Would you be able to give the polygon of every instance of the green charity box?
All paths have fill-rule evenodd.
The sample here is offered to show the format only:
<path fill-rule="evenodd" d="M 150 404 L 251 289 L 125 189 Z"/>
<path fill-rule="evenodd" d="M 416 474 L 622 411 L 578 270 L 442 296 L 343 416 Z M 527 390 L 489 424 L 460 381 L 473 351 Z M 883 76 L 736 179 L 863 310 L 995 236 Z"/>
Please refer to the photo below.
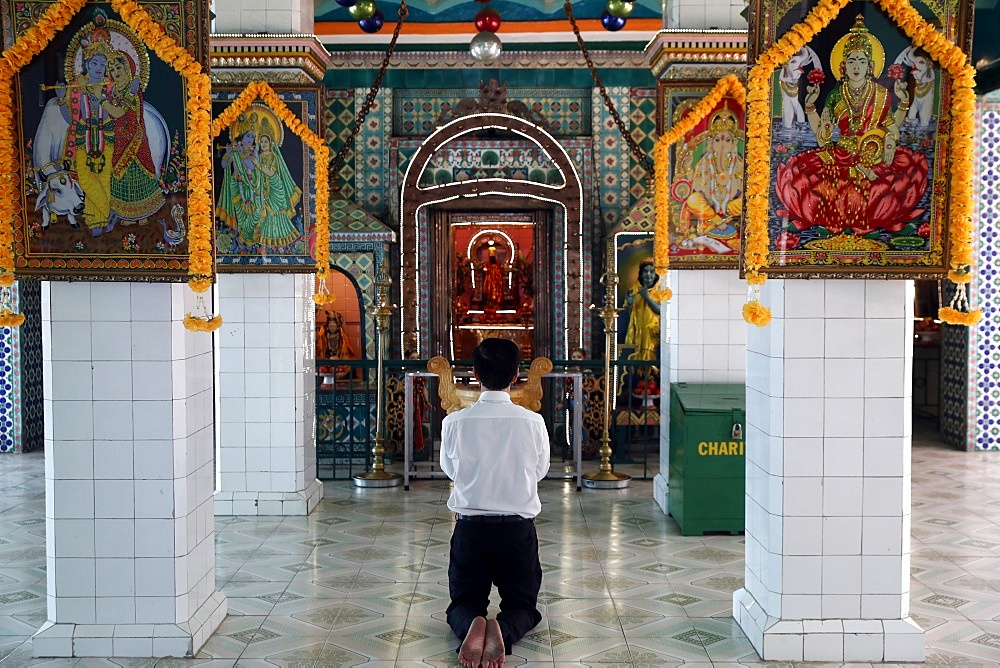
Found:
<path fill-rule="evenodd" d="M 676 383 L 670 385 L 669 464 L 669 510 L 685 536 L 716 532 L 738 533 L 745 531 L 745 385 L 724 383 L 712 384 Z"/>

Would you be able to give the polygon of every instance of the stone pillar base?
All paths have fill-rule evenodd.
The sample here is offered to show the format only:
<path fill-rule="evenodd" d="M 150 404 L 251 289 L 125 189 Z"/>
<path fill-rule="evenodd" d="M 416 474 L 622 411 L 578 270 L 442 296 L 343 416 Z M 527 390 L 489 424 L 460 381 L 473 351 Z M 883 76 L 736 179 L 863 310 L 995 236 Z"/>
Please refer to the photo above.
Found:
<path fill-rule="evenodd" d="M 181 624 L 82 624 L 46 622 L 32 637 L 33 656 L 38 657 L 126 657 L 149 658 L 172 657 L 193 657 L 201 648 L 227 615 L 227 601 L 225 595 L 216 590 L 194 614 L 189 621 Z"/>
<path fill-rule="evenodd" d="M 667 477 L 662 473 L 658 473 L 653 480 L 653 498 L 664 514 L 669 514 L 669 487 Z"/>
<path fill-rule="evenodd" d="M 764 661 L 881 662 L 923 662 L 925 657 L 925 633 L 908 617 L 900 619 L 870 619 L 781 620 L 767 615 L 745 588 L 734 592 L 733 616 Z"/>
<path fill-rule="evenodd" d="M 244 516 L 301 516 L 310 514 L 323 497 L 323 482 L 315 478 L 302 492 L 239 492 L 219 491 L 214 493 L 214 511 L 217 516 L 239 515 Z"/>

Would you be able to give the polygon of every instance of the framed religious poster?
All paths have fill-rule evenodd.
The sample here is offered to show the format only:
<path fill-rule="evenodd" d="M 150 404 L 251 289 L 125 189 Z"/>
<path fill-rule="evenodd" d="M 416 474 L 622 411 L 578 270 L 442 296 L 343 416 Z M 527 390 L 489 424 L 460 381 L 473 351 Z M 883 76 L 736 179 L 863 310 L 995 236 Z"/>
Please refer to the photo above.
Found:
<path fill-rule="evenodd" d="M 144 2 L 126 18 L 116 13 L 110 2 L 73 3 L 47 0 L 0 0 L 3 48 L 26 47 L 31 57 L 14 75 L 11 89 L 15 100 L 13 124 L 14 165 L 18 201 L 13 206 L 14 266 L 17 274 L 49 279 L 132 280 L 185 280 L 188 267 L 189 208 L 187 191 L 193 177 L 205 180 L 199 187 L 211 187 L 204 172 L 192 175 L 185 148 L 192 129 L 188 125 L 190 63 L 207 67 L 208 2 Z M 182 49 L 171 54 L 172 62 L 163 61 L 150 45 L 163 33 Z M 45 12 L 62 20 L 39 22 Z"/>
<path fill-rule="evenodd" d="M 315 155 L 308 145 L 288 127 L 281 114 L 259 97 L 223 131 L 213 147 L 216 247 L 220 271 L 257 270 L 290 272 L 315 270 L 315 261 L 311 256 L 315 219 Z M 318 134 L 319 110 L 323 108 L 320 86 L 276 87 L 275 94 L 291 114 L 313 132 Z M 213 117 L 217 118 L 243 92 L 244 88 L 215 87 L 212 94 Z"/>
<path fill-rule="evenodd" d="M 741 243 L 740 224 L 743 207 L 743 188 L 745 161 L 744 108 L 732 97 L 723 97 L 719 104 L 682 139 L 670 146 L 670 174 L 666 175 L 667 184 L 656 184 L 667 189 L 669 210 L 669 258 L 671 268 L 737 268 Z M 658 86 L 659 134 L 681 121 L 712 89 L 716 82 L 695 82 L 661 81 Z"/>
<path fill-rule="evenodd" d="M 660 304 L 656 292 L 664 288 L 656 271 L 653 253 L 653 234 L 639 232 L 622 232 L 615 235 L 615 271 L 618 277 L 618 307 L 620 311 L 617 325 L 616 358 L 658 364 L 660 357 Z"/>
<path fill-rule="evenodd" d="M 948 268 L 949 155 L 952 100 L 952 76 L 925 50 L 918 48 L 877 2 L 850 2 L 792 56 L 783 58 L 768 79 L 770 166 L 767 225 L 770 256 L 766 272 L 791 277 L 841 277 L 928 278 L 944 276 Z M 751 64 L 818 4 L 815 0 L 750 0 L 750 60 Z M 969 4 L 912 1 L 920 15 L 966 52 L 971 39 L 971 15 L 966 14 Z"/>

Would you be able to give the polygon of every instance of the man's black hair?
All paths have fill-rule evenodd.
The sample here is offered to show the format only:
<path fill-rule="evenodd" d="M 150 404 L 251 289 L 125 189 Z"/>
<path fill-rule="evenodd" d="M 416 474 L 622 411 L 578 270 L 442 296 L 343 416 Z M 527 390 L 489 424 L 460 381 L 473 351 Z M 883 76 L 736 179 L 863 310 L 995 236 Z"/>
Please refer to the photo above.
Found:
<path fill-rule="evenodd" d="M 520 349 L 515 343 L 509 340 L 496 338 L 486 338 L 474 350 L 472 355 L 473 367 L 482 385 L 484 390 L 503 390 L 510 386 L 517 372 L 520 359 Z"/>

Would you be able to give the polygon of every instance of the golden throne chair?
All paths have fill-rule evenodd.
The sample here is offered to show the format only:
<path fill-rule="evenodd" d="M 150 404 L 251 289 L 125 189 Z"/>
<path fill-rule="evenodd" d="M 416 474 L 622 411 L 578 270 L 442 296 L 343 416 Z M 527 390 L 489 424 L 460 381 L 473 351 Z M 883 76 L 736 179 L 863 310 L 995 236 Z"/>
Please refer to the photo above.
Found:
<path fill-rule="evenodd" d="M 439 376 L 438 391 L 442 408 L 449 414 L 477 402 L 480 390 L 462 389 L 455 385 L 452 366 L 445 357 L 435 356 L 428 361 L 428 371 Z M 541 407 L 542 389 L 541 378 L 552 371 L 553 367 L 551 360 L 545 357 L 536 357 L 530 364 L 526 383 L 512 387 L 510 393 L 512 402 L 537 413 Z"/>

